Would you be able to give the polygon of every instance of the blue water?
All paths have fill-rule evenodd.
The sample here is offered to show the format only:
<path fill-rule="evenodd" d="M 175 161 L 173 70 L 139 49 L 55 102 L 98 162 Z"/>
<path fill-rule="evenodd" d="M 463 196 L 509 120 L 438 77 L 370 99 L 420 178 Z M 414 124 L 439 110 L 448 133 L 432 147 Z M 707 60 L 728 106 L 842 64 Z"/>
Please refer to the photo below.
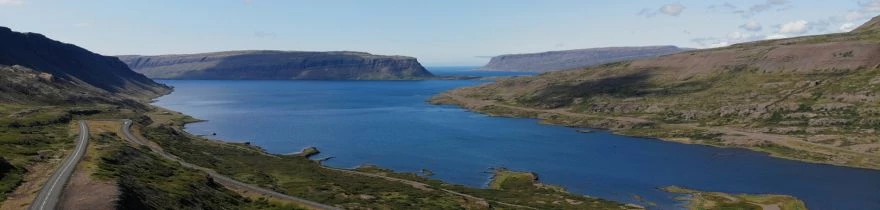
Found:
<path fill-rule="evenodd" d="M 403 172 L 414 172 L 429 168 L 437 179 L 477 187 L 485 187 L 491 166 L 538 173 L 542 182 L 563 186 L 572 192 L 624 202 L 639 203 L 634 195 L 659 204 L 653 209 L 679 209 L 681 204 L 673 199 L 676 195 L 663 192 L 656 188 L 677 185 L 703 190 L 739 193 L 767 193 L 792 195 L 805 200 L 810 209 L 880 210 L 880 171 L 876 171 L 806 163 L 768 157 L 761 153 L 738 149 L 724 149 L 621 136 L 600 132 L 586 134 L 561 126 L 539 125 L 536 120 L 490 117 L 451 106 L 436 106 L 424 102 L 431 96 L 446 90 L 489 82 L 484 80 L 452 81 L 169 81 L 159 81 L 174 86 L 176 92 L 158 99 L 156 104 L 209 121 L 188 125 L 186 130 L 198 134 L 217 133 L 218 138 L 234 141 L 249 141 L 274 153 L 292 153 L 309 146 L 316 146 L 322 151 L 322 155 L 336 157 L 325 163 L 331 166 L 349 168 L 364 164 L 373 164 Z M 431 69 L 439 74 L 477 74 L 481 76 L 516 75 L 520 73 L 486 73 L 460 72 L 461 68 Z"/>

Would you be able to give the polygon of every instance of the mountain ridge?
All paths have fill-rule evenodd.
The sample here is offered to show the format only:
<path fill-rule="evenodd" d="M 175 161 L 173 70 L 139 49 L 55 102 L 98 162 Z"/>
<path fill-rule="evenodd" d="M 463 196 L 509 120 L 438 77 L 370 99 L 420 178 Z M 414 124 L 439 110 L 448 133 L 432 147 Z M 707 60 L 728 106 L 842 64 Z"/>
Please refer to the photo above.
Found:
<path fill-rule="evenodd" d="M 659 56 L 690 50 L 686 48 L 681 48 L 669 45 L 661 45 L 659 46 L 621 47 L 610 47 L 579 49 L 556 51 L 549 51 L 536 53 L 506 54 L 492 57 L 489 62 L 479 69 L 485 70 L 508 71 L 542 72 L 571 69 L 627 60 Z"/>
<path fill-rule="evenodd" d="M 133 55 L 117 56 L 134 70 L 155 79 L 230 79 L 257 80 L 261 79 L 276 80 L 405 80 L 431 78 L 433 74 L 428 71 L 413 57 L 376 55 L 364 52 L 344 51 L 316 52 L 302 51 L 252 50 L 243 51 L 228 51 L 204 53 L 145 56 Z"/>
<path fill-rule="evenodd" d="M 0 27 L 0 70 L 4 76 L 0 81 L 0 91 L 5 95 L 0 100 L 22 102 L 27 102 L 32 97 L 47 101 L 85 102 L 84 98 L 90 98 L 103 101 L 110 98 L 117 99 L 133 99 L 137 100 L 154 97 L 168 93 L 171 88 L 157 83 L 146 77 L 131 70 L 116 57 L 103 56 L 74 45 L 53 40 L 41 34 L 14 32 L 10 28 Z"/>

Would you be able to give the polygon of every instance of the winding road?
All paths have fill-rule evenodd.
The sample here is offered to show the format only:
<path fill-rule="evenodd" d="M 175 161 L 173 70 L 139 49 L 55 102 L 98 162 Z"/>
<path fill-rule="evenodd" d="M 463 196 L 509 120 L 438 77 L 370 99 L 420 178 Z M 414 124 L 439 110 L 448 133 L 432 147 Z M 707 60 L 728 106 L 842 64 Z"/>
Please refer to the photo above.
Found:
<path fill-rule="evenodd" d="M 221 175 L 210 169 L 189 163 L 183 161 L 179 158 L 166 152 L 157 146 L 152 145 L 147 141 L 137 137 L 131 133 L 132 120 L 124 120 L 123 123 L 122 130 L 123 134 L 127 141 L 140 145 L 147 146 L 154 152 L 167 159 L 178 162 L 185 167 L 202 171 L 210 175 L 214 180 L 223 185 L 229 187 L 241 189 L 245 189 L 249 191 L 256 192 L 271 197 L 294 202 L 304 206 L 310 209 L 327 210 L 338 210 L 339 208 L 311 201 L 301 198 L 288 195 L 271 190 L 248 184 L 235 180 L 226 176 Z"/>
<path fill-rule="evenodd" d="M 40 191 L 38 195 L 28 209 L 31 210 L 50 210 L 55 209 L 60 199 L 64 187 L 70 178 L 72 173 L 74 170 L 76 165 L 82 158 L 85 153 L 88 143 L 89 133 L 88 124 L 84 121 L 79 121 L 79 125 L 80 135 L 77 140 L 75 149 L 73 153 L 67 157 L 66 157 L 61 166 L 49 179 Z"/>
<path fill-rule="evenodd" d="M 122 132 L 127 141 L 140 145 L 147 146 L 154 152 L 167 159 L 175 161 L 186 167 L 200 170 L 210 175 L 216 181 L 228 187 L 244 189 L 262 194 L 268 196 L 284 200 L 292 201 L 313 209 L 341 209 L 339 208 L 330 206 L 288 195 L 271 190 L 244 183 L 219 174 L 213 170 L 182 161 L 180 158 L 166 152 L 160 146 L 150 144 L 148 140 L 141 139 L 131 133 L 131 127 L 133 122 L 127 119 L 123 121 Z M 425 183 L 391 177 L 375 174 L 343 169 L 329 167 L 321 165 L 325 169 L 357 175 L 383 179 L 407 184 L 419 189 L 430 189 L 429 185 Z M 475 200 L 487 202 L 492 202 L 511 207 L 523 209 L 537 209 L 532 207 L 502 202 L 493 200 L 489 200 L 471 195 L 440 188 L 439 190 L 452 194 Z"/>

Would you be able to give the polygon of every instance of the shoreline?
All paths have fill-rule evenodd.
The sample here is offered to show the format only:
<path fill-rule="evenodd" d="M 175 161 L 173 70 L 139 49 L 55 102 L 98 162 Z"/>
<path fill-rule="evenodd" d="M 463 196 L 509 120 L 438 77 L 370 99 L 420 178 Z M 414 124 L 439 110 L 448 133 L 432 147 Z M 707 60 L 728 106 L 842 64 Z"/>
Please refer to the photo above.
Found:
<path fill-rule="evenodd" d="M 766 146 L 771 149 L 763 149 L 759 146 L 724 145 L 707 143 L 702 143 L 700 139 L 685 137 L 665 137 L 650 135 L 640 135 L 633 125 L 650 122 L 652 126 L 670 129 L 694 130 L 703 129 L 709 130 L 713 128 L 687 128 L 677 124 L 670 124 L 654 123 L 647 120 L 636 118 L 610 116 L 598 117 L 593 116 L 585 117 L 588 121 L 595 120 L 597 122 L 587 122 L 587 124 L 602 125 L 613 125 L 611 126 L 582 126 L 572 122 L 568 122 L 554 118 L 563 113 L 555 110 L 542 110 L 503 104 L 499 105 L 493 102 L 456 95 L 455 91 L 460 89 L 454 89 L 436 95 L 428 99 L 428 103 L 436 105 L 449 105 L 458 107 L 468 111 L 494 117 L 520 118 L 535 119 L 539 124 L 543 124 L 581 129 L 588 129 L 605 131 L 616 135 L 692 145 L 699 145 L 727 149 L 744 149 L 765 154 L 771 157 L 807 163 L 875 171 L 880 171 L 880 164 L 870 165 L 857 165 L 792 157 L 773 150 L 774 145 L 809 153 L 818 153 L 813 151 L 801 150 L 797 148 L 789 148 L 785 145 L 780 145 L 774 142 Z M 730 133 L 740 135 L 748 132 L 738 131 L 731 131 Z M 832 152 L 841 152 L 840 149 L 828 149 Z M 842 152 L 852 153 L 856 152 L 843 150 Z M 620 125 L 629 125 L 622 128 Z M 612 127 L 617 124 L 617 128 Z"/>
<path fill-rule="evenodd" d="M 143 126 L 154 128 L 168 126 L 183 136 L 197 140 L 215 143 L 247 147 L 263 155 L 281 158 L 285 156 L 294 157 L 300 157 L 317 164 L 317 167 L 332 171 L 341 172 L 360 176 L 377 178 L 392 182 L 397 182 L 410 185 L 416 188 L 429 191 L 434 190 L 465 198 L 467 200 L 475 200 L 481 203 L 501 205 L 521 209 L 539 209 L 526 204 L 493 197 L 481 191 L 491 190 L 489 186 L 478 187 L 468 186 L 438 179 L 433 179 L 428 176 L 420 176 L 418 172 L 402 172 L 384 168 L 376 165 L 369 167 L 362 165 L 352 168 L 340 168 L 324 165 L 323 161 L 333 156 L 321 159 L 313 159 L 309 156 L 320 153 L 317 147 L 311 146 L 304 147 L 301 151 L 288 154 L 279 154 L 268 152 L 258 145 L 251 144 L 247 142 L 231 142 L 218 138 L 210 139 L 187 132 L 184 128 L 186 124 L 204 122 L 208 120 L 197 119 L 180 112 L 172 112 L 181 118 L 172 118 L 164 123 L 154 121 L 150 124 Z M 561 205 L 608 205 L 613 204 L 622 209 L 636 210 L 645 208 L 631 202 L 615 201 L 578 193 L 573 193 L 562 190 L 555 193 L 565 198 L 569 202 Z M 159 106 L 150 104 L 154 109 L 147 113 L 147 116 L 172 110 Z M 534 179 L 534 189 L 542 189 L 556 185 L 543 183 Z M 543 199 L 545 195 L 533 194 L 538 197 L 522 198 L 526 201 L 533 199 Z M 504 193 L 509 193 L 532 190 L 516 188 Z M 509 171 L 513 173 L 520 173 L 535 174 L 532 172 Z M 377 170 L 383 173 L 370 173 L 369 169 Z M 498 180 L 487 179 L 488 184 Z M 538 206 L 546 204 L 539 202 Z M 564 189 L 562 186 L 557 188 Z"/>
<path fill-rule="evenodd" d="M 590 130 L 597 132 L 607 132 L 627 136 L 631 136 L 645 139 L 669 141 L 674 142 L 688 144 L 695 144 L 705 146 L 709 146 L 721 148 L 747 149 L 749 148 L 735 147 L 727 147 L 715 145 L 697 143 L 684 140 L 666 139 L 647 136 L 631 135 L 619 133 L 618 130 L 605 128 L 596 128 L 590 127 Z M 206 136 L 196 135 L 188 132 L 184 129 L 186 125 L 193 123 L 206 122 L 209 120 L 196 119 L 191 117 L 189 118 L 195 119 L 191 122 L 186 122 L 179 125 L 180 131 L 184 132 L 187 135 L 216 142 L 238 144 L 243 143 L 246 141 L 238 142 L 233 142 L 225 140 L 221 138 L 205 138 L 210 136 Z M 493 172 L 486 180 L 485 184 L 477 189 L 489 189 L 491 184 L 495 180 L 493 180 L 496 175 Z M 581 128 L 581 127 L 549 122 L 543 119 L 535 117 L 537 119 L 543 124 L 546 124 L 556 126 L 563 126 L 575 128 Z M 461 105 L 451 104 L 465 110 L 489 115 L 490 116 L 501 116 L 474 110 Z M 337 168 L 325 165 L 319 161 L 318 162 L 321 166 L 333 170 L 347 170 L 349 171 L 358 169 L 358 166 L 352 169 L 342 168 Z M 170 109 L 156 105 L 150 104 L 151 106 L 166 110 L 170 110 Z M 264 150 L 262 151 L 269 155 L 283 155 L 281 154 L 271 153 Z M 590 197 L 590 195 L 578 193 L 574 193 L 572 194 Z M 631 200 L 627 202 L 619 202 L 623 204 L 633 203 Z M 171 111 L 187 117 L 184 113 Z M 409 173 L 407 172 L 391 171 L 394 173 Z M 768 152 L 758 151 L 767 154 L 773 154 Z M 439 180 L 446 183 L 455 184 L 441 180 Z M 257 148 L 263 149 L 259 147 L 259 146 L 253 145 Z M 834 164 L 825 164 L 829 166 Z"/>

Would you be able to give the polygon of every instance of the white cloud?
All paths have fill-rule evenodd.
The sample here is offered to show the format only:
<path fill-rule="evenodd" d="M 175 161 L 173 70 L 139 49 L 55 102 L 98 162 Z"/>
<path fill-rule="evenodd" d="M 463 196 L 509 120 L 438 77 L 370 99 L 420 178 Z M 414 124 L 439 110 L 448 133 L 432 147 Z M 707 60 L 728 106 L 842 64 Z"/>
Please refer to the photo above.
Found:
<path fill-rule="evenodd" d="M 779 11 L 786 10 L 791 7 L 788 0 L 767 0 L 765 3 L 753 5 L 749 8 L 747 12 L 744 12 L 743 16 L 746 17 L 751 17 L 759 13 L 778 7 L 783 7 L 776 10 Z"/>
<path fill-rule="evenodd" d="M 875 13 L 880 12 L 880 0 L 871 0 L 864 2 L 860 1 L 859 0 L 860 12 L 865 13 Z"/>
<path fill-rule="evenodd" d="M 853 23 L 844 23 L 839 27 L 839 31 L 842 32 L 849 32 L 853 30 L 859 26 Z"/>
<path fill-rule="evenodd" d="M 779 33 L 784 34 L 803 34 L 809 31 L 810 27 L 809 22 L 805 20 L 796 20 L 798 21 L 794 21 L 783 24 L 780 27 Z"/>
<path fill-rule="evenodd" d="M 663 6 L 659 9 L 660 12 L 667 15 L 675 16 L 679 16 L 683 11 L 686 7 L 679 3 L 674 3 L 672 4 L 667 4 Z"/>
<path fill-rule="evenodd" d="M 746 23 L 742 25 L 738 26 L 741 28 L 750 31 L 758 31 L 762 30 L 762 25 L 756 21 L 755 20 L 751 20 Z"/>
<path fill-rule="evenodd" d="M 737 40 L 741 39 L 746 36 L 746 35 L 740 32 L 736 31 L 734 32 L 732 32 L 727 35 L 727 38 L 733 40 Z"/>
<path fill-rule="evenodd" d="M 850 11 L 843 16 L 845 21 L 852 21 L 859 20 L 865 18 L 865 14 L 855 11 Z"/>
<path fill-rule="evenodd" d="M 719 42 L 711 44 L 708 45 L 709 48 L 713 48 L 724 47 L 731 45 L 731 44 L 725 41 L 721 41 L 723 42 Z"/>
<path fill-rule="evenodd" d="M 19 5 L 24 3 L 24 0 L 0 0 L 0 5 Z"/>
<path fill-rule="evenodd" d="M 788 38 L 789 36 L 781 34 L 773 34 L 765 36 L 764 40 L 781 39 Z"/>
<path fill-rule="evenodd" d="M 658 9 L 656 9 L 646 8 L 637 13 L 637 15 L 641 16 L 650 17 L 648 18 L 653 17 L 659 14 L 663 14 L 671 16 L 679 16 L 686 8 L 685 6 L 679 3 L 674 3 L 670 4 L 667 4 L 662 6 Z"/>

